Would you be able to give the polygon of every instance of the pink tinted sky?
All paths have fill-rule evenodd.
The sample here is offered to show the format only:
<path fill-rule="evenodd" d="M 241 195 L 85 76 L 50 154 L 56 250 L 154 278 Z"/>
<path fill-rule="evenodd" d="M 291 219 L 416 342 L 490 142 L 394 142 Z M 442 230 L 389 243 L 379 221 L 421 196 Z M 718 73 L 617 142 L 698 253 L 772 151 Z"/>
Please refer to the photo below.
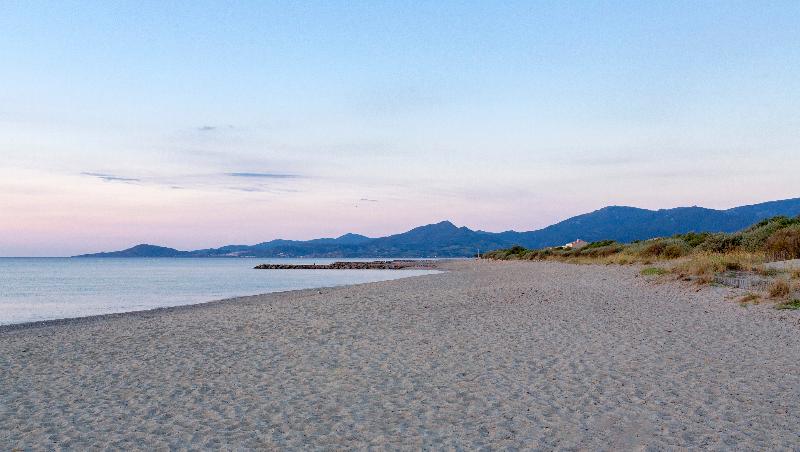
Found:
<path fill-rule="evenodd" d="M 1 175 L 0 205 L 13 215 L 0 216 L 0 254 L 7 256 L 67 255 L 124 248 L 139 243 L 154 243 L 186 250 L 228 244 L 251 244 L 275 238 L 307 239 L 353 232 L 376 236 L 400 232 L 419 225 L 449 219 L 457 224 L 494 231 L 510 229 L 529 230 L 611 203 L 658 208 L 696 204 L 697 190 L 703 190 L 705 205 L 722 208 L 781 197 L 783 187 L 771 180 L 769 171 L 727 177 L 679 176 L 630 170 L 595 186 L 583 181 L 597 177 L 599 169 L 577 171 L 573 168 L 552 168 L 525 181 L 493 181 L 492 171 L 473 176 L 469 181 L 418 178 L 409 182 L 383 183 L 320 175 L 286 178 L 205 174 L 198 176 L 136 178 L 125 175 L 60 174 L 26 170 L 4 170 Z M 760 190 L 739 191 L 742 178 L 752 181 L 761 179 Z"/>
<path fill-rule="evenodd" d="M 56 256 L 125 248 L 143 242 L 187 249 L 234 244 L 251 244 L 275 238 L 306 239 L 354 232 L 378 237 L 446 219 L 478 230 L 530 230 L 610 204 L 655 208 L 695 205 L 719 208 L 799 196 L 800 185 L 800 7 L 797 2 L 741 3 L 584 3 L 554 2 L 302 3 L 238 2 L 68 3 L 31 1 L 2 5 L 0 49 L 0 256 Z"/>

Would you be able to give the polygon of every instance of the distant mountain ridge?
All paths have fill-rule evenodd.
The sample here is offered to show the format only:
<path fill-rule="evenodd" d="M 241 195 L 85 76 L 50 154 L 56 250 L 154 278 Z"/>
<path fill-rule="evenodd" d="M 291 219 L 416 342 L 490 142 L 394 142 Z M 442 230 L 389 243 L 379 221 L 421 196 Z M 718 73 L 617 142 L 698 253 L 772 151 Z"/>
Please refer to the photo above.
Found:
<path fill-rule="evenodd" d="M 192 257 L 192 253 L 185 251 L 179 251 L 175 249 L 166 247 L 147 244 L 140 244 L 125 250 L 110 252 L 104 252 L 88 255 L 74 256 L 77 257 Z"/>
<path fill-rule="evenodd" d="M 692 207 L 652 210 L 621 206 L 609 206 L 596 211 L 576 216 L 539 230 L 524 232 L 508 231 L 495 233 L 459 227 L 448 221 L 418 227 L 403 233 L 376 238 L 351 233 L 335 238 L 323 238 L 305 241 L 277 239 L 252 245 L 234 245 L 191 251 L 181 251 L 171 248 L 144 244 L 120 251 L 81 255 L 76 257 L 325 257 L 337 258 L 358 257 L 463 257 L 474 255 L 478 252 L 519 245 L 529 248 L 538 248 L 560 245 L 579 238 L 588 241 L 611 239 L 624 242 L 688 232 L 732 232 L 742 229 L 763 219 L 779 215 L 792 216 L 800 215 L 800 197 L 720 210 Z"/>

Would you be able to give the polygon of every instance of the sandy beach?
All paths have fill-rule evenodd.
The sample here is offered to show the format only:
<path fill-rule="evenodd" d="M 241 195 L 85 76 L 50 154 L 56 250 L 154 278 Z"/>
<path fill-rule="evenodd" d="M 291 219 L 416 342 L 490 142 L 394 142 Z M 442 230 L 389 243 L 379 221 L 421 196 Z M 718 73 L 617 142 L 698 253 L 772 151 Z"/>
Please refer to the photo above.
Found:
<path fill-rule="evenodd" d="M 0 329 L 0 449 L 136 449 L 157 450 L 197 448 L 341 449 L 360 448 L 518 448 L 606 450 L 687 447 L 715 449 L 800 449 L 800 315 L 759 306 L 745 308 L 725 298 L 734 290 L 643 278 L 636 267 L 570 265 L 552 262 L 460 262 L 441 263 L 448 273 L 337 288 L 279 293 L 183 307 Z"/>

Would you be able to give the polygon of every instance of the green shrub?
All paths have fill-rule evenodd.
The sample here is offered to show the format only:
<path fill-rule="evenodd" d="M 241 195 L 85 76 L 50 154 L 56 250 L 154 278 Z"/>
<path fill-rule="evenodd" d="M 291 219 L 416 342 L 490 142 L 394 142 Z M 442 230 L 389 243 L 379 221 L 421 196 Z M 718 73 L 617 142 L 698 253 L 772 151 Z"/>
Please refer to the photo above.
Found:
<path fill-rule="evenodd" d="M 596 248 L 606 247 L 608 246 L 617 243 L 613 240 L 601 240 L 603 241 L 598 241 L 592 242 L 585 246 L 582 250 L 590 250 Z"/>
<path fill-rule="evenodd" d="M 516 245 L 509 249 L 509 254 L 523 254 L 526 250 L 527 252 L 526 248 L 523 247 L 518 245 Z"/>
<path fill-rule="evenodd" d="M 669 273 L 669 271 L 663 268 L 659 267 L 650 267 L 642 269 L 640 273 L 645 276 L 654 276 L 663 275 Z"/>
<path fill-rule="evenodd" d="M 672 238 L 680 239 L 684 241 L 689 247 L 694 248 L 700 245 L 706 241 L 712 234 L 707 232 L 701 233 L 690 232 L 685 234 L 677 234 Z"/>
<path fill-rule="evenodd" d="M 690 247 L 681 239 L 669 238 L 671 239 L 658 239 L 647 242 L 638 252 L 639 256 L 646 257 L 672 259 L 680 257 L 691 251 Z"/>
<path fill-rule="evenodd" d="M 700 243 L 695 247 L 700 251 L 715 253 L 725 253 L 737 250 L 741 245 L 741 235 L 736 235 L 721 233 L 709 234 L 702 243 Z"/>
<path fill-rule="evenodd" d="M 741 237 L 741 246 L 748 251 L 764 251 L 768 240 L 776 231 L 792 226 L 800 226 L 800 217 L 796 218 L 791 218 L 780 216 L 760 222 L 753 226 L 744 230 L 739 234 Z"/>
<path fill-rule="evenodd" d="M 616 254 L 624 250 L 624 245 L 617 243 L 613 241 L 607 241 L 611 243 L 603 246 L 598 246 L 591 248 L 585 247 L 579 251 L 579 255 L 587 257 L 606 257 L 611 255 Z"/>
<path fill-rule="evenodd" d="M 753 265 L 743 266 L 739 255 L 755 256 L 767 254 L 773 257 L 800 258 L 800 216 L 795 218 L 783 217 L 775 217 L 764 220 L 737 233 L 698 233 L 694 232 L 679 234 L 669 238 L 659 238 L 622 244 L 611 240 L 594 241 L 581 249 L 572 249 L 560 247 L 530 250 L 518 245 L 510 248 L 486 252 L 483 257 L 491 259 L 510 259 L 543 260 L 552 258 L 565 259 L 579 258 L 592 259 L 608 258 L 617 262 L 631 262 L 635 261 L 648 263 L 653 259 L 673 259 L 692 254 L 693 258 L 705 254 L 714 255 L 714 268 L 719 270 L 749 270 Z"/>
<path fill-rule="evenodd" d="M 787 310 L 796 310 L 800 309 L 800 299 L 793 299 L 793 300 L 780 303 L 775 306 L 776 309 Z"/>
<path fill-rule="evenodd" d="M 672 259 L 680 257 L 688 253 L 687 247 L 685 243 L 681 244 L 677 243 L 673 243 L 667 245 L 662 253 L 662 257 Z"/>

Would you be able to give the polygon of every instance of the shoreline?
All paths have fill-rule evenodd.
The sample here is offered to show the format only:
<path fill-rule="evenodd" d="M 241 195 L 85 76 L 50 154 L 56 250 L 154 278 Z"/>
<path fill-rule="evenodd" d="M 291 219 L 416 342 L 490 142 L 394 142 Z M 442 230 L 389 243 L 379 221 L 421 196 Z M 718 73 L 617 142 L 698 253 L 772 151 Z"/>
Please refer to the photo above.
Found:
<path fill-rule="evenodd" d="M 44 320 L 5 324 L 0 324 L 0 338 L 6 333 L 60 326 L 82 325 L 111 320 L 139 317 L 148 318 L 168 313 L 208 308 L 224 304 L 246 302 L 253 299 L 290 297 L 296 295 L 318 295 L 320 291 L 329 291 L 354 287 L 380 284 L 384 282 L 434 276 L 451 271 L 459 271 L 458 264 L 473 261 L 469 259 L 462 259 L 441 259 L 433 261 L 425 261 L 430 264 L 425 267 L 408 267 L 393 269 L 398 271 L 409 270 L 431 270 L 439 273 L 409 276 L 387 280 L 329 286 L 323 286 L 301 289 L 296 289 L 237 296 L 172 306 L 164 306 L 147 309 Z M 489 262 L 495 265 L 525 265 L 526 261 L 486 260 L 476 262 L 478 266 L 482 262 Z M 785 317 L 795 315 L 800 326 L 800 311 L 791 312 L 771 312 L 766 315 Z M 605 264 L 586 264 L 564 263 L 553 261 L 541 261 L 573 266 L 600 267 L 605 267 Z M 746 294 L 748 290 L 726 285 L 725 289 Z M 667 283 L 686 287 L 690 286 L 670 279 Z M 638 264 L 630 264 L 618 267 L 627 268 L 638 268 L 643 266 Z M 754 307 L 755 310 L 767 308 L 768 302 L 763 305 Z M 664 282 L 653 278 L 652 283 L 659 284 Z M 455 263 L 455 268 L 447 265 Z M 694 291 L 700 291 L 695 286 Z M 724 298 L 721 294 L 718 298 Z"/>
<path fill-rule="evenodd" d="M 73 324 L 80 325 L 108 320 L 123 319 L 127 317 L 149 317 L 171 312 L 197 308 L 210 307 L 217 304 L 223 304 L 241 302 L 254 298 L 289 296 L 293 294 L 301 294 L 305 292 L 316 295 L 319 291 L 350 287 L 403 279 L 433 276 L 446 272 L 435 264 L 432 266 L 418 269 L 431 270 L 439 272 L 422 275 L 413 275 L 389 280 L 328 286 L 260 293 L 251 295 L 245 295 L 172 306 L 165 306 L 148 309 L 109 313 L 84 316 L 5 324 L 0 324 L 0 339 L 3 334 L 17 331 L 44 328 L 55 326 L 69 326 Z M 411 270 L 417 270 L 417 268 L 403 268 L 396 271 Z"/>
<path fill-rule="evenodd" d="M 7 332 L 45 328 L 52 326 L 70 326 L 74 324 L 85 324 L 99 322 L 106 320 L 116 320 L 131 317 L 148 317 L 195 308 L 201 309 L 207 306 L 246 300 L 255 297 L 267 297 L 273 295 L 291 294 L 295 292 L 314 291 L 337 288 L 347 286 L 331 286 L 325 287 L 292 290 L 240 296 L 199 302 L 195 303 L 172 306 L 166 306 L 149 309 L 110 313 L 85 316 L 16 323 L 0 325 L 0 335 Z"/>

